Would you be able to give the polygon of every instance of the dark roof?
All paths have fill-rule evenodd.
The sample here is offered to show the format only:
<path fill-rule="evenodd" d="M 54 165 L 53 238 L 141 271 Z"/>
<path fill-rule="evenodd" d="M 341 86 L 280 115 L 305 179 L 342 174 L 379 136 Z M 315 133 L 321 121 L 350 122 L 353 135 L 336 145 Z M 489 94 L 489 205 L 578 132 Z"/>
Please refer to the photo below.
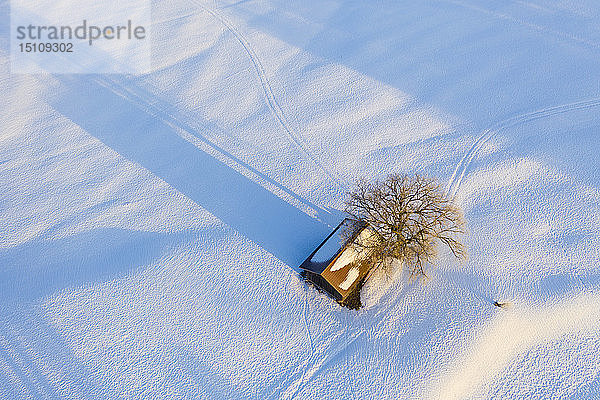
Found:
<path fill-rule="evenodd" d="M 352 219 L 345 218 L 310 255 L 300 266 L 300 268 L 317 274 L 321 274 L 326 269 L 329 264 L 335 260 L 338 255 L 342 252 L 348 243 L 348 241 L 343 239 L 343 233 L 347 226 L 348 226 L 354 222 Z"/>

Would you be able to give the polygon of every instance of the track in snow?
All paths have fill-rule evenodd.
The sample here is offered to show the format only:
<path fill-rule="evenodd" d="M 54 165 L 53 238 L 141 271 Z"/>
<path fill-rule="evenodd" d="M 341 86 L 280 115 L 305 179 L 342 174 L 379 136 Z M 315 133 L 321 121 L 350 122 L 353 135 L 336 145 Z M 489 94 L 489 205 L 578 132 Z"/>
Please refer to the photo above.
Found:
<path fill-rule="evenodd" d="M 327 214 L 331 213 L 321 206 L 307 201 L 286 187 L 257 170 L 253 167 L 204 137 L 197 133 L 198 129 L 186 120 L 190 118 L 180 116 L 175 114 L 176 111 L 169 111 L 166 106 L 159 106 L 157 103 L 163 102 L 158 98 L 151 93 L 149 95 L 140 88 L 127 86 L 120 83 L 106 76 L 101 78 L 91 78 L 97 83 L 102 86 L 106 87 L 121 97 L 137 106 L 150 115 L 157 118 L 177 131 L 182 133 L 182 138 L 196 145 L 199 141 L 213 152 L 228 160 L 238 168 L 245 170 L 250 174 L 267 185 L 281 192 L 312 210 L 318 215 Z M 200 129 L 210 129 L 210 127 L 200 127 Z M 215 126 L 219 129 L 223 128 Z"/>
<path fill-rule="evenodd" d="M 600 106 L 600 98 L 594 98 L 594 99 L 545 108 L 535 111 L 519 115 L 503 120 L 482 132 L 470 149 L 464 155 L 457 165 L 453 174 L 447 186 L 446 193 L 453 197 L 455 197 L 460 187 L 466 172 L 481 148 L 487 141 L 499 132 L 505 129 L 521 125 L 528 122 L 572 111 L 581 110 Z"/>
<path fill-rule="evenodd" d="M 456 5 L 465 8 L 483 13 L 499 19 L 512 22 L 521 25 L 539 32 L 550 34 L 560 39 L 569 41 L 592 48 L 596 50 L 600 50 L 600 45 L 596 42 L 585 39 L 575 35 L 556 30 L 537 24 L 519 19 L 509 14 L 496 12 L 483 7 L 479 7 L 474 5 L 465 3 L 457 0 L 440 0 L 442 1 Z"/>
<path fill-rule="evenodd" d="M 308 146 L 304 142 L 301 137 L 293 128 L 288 121 L 283 110 L 278 101 L 267 78 L 265 70 L 258 56 L 246 38 L 226 19 L 221 15 L 197 1 L 192 0 L 193 3 L 211 15 L 222 23 L 235 37 L 242 46 L 249 57 L 254 66 L 258 76 L 268 105 L 275 117 L 290 139 L 305 155 L 333 181 L 342 189 L 348 188 L 337 175 L 324 166 L 322 162 L 308 150 Z"/>
<path fill-rule="evenodd" d="M 152 99 L 143 94 L 137 93 L 130 88 L 123 85 L 108 77 L 102 78 L 92 78 L 99 84 L 108 88 L 118 95 L 135 104 L 150 115 L 154 116 L 175 129 L 184 133 L 186 140 L 190 140 L 189 136 L 199 137 L 193 133 L 194 129 L 185 122 L 165 109 L 157 106 L 153 103 Z M 308 340 L 310 347 L 310 356 L 306 359 L 305 363 L 309 363 L 314 355 L 316 355 L 314 342 L 308 325 L 307 314 L 309 305 L 306 297 L 302 317 Z M 204 143 L 223 155 L 233 159 L 237 163 L 249 169 L 256 174 L 260 174 L 256 170 L 206 139 L 200 138 Z M 289 270 L 299 277 L 301 277 L 296 270 L 286 264 Z M 326 212 L 323 208 L 310 204 L 314 207 L 318 207 L 321 212 Z M 295 193 L 291 192 L 292 196 Z"/>
<path fill-rule="evenodd" d="M 374 321 L 367 326 L 361 326 L 351 329 L 346 329 L 331 337 L 305 360 L 299 364 L 294 372 L 290 374 L 289 378 L 283 381 L 279 388 L 268 396 L 269 399 L 275 399 L 280 398 L 291 399 L 298 395 L 310 382 L 311 380 L 325 369 L 329 363 L 341 355 L 354 343 L 366 333 L 380 331 L 383 324 L 387 321 L 386 317 L 389 316 L 398 303 L 389 299 L 380 309 L 375 311 L 372 317 Z M 403 291 L 408 289 L 411 284 L 407 284 L 403 289 Z"/>

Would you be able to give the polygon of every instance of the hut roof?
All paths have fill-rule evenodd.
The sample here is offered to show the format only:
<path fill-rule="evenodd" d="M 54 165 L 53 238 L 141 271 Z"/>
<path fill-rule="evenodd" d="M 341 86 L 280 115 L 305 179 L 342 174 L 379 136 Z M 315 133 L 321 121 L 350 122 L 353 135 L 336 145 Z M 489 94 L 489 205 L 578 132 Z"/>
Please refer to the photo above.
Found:
<path fill-rule="evenodd" d="M 327 237 L 309 256 L 300 266 L 300 268 L 320 275 L 343 251 L 348 243 L 348 240 L 344 240 L 344 235 L 341 235 L 347 227 L 355 221 L 345 218 Z"/>
<path fill-rule="evenodd" d="M 361 258 L 367 254 L 360 254 L 353 245 L 346 245 L 340 255 L 325 269 L 321 275 L 345 298 L 352 292 L 354 286 L 360 282 L 369 272 L 371 268 L 371 264 L 367 262 L 360 262 Z M 361 230 L 359 234 L 353 238 L 353 241 L 359 241 L 362 243 L 368 243 L 368 241 L 375 237 L 373 230 L 366 228 Z"/>
<path fill-rule="evenodd" d="M 345 218 L 337 227 L 299 267 L 304 270 L 309 272 L 308 277 L 315 283 L 339 301 L 343 301 L 352 292 L 354 287 L 368 274 L 371 268 L 369 263 L 363 262 L 355 263 L 362 257 L 356 249 L 350 243 L 358 240 L 364 243 L 372 238 L 374 231 L 363 225 L 357 227 L 353 236 L 343 235 L 345 229 L 356 222 Z"/>

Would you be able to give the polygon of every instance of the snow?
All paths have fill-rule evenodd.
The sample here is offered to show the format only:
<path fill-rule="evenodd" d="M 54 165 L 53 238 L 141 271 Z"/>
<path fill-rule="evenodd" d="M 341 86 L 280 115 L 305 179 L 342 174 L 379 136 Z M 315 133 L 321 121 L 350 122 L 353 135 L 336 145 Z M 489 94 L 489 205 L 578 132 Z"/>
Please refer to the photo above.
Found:
<path fill-rule="evenodd" d="M 525 1 L 437 0 L 424 2 L 290 1 L 273 0 L 153 2 L 153 69 L 142 75 L 11 75 L 8 22 L 0 28 L 0 398 L 297 398 L 492 399 L 551 398 L 596 399 L 600 390 L 600 145 L 600 4 L 595 1 Z M 380 274 L 364 287 L 365 309 L 351 312 L 301 280 L 296 268 L 341 221 L 344 193 L 357 176 L 380 178 L 391 172 L 418 172 L 440 179 L 466 213 L 469 260 L 460 263 L 444 252 L 424 285 L 401 274 L 387 278 Z M 0 15 L 9 21 L 9 2 L 2 1 Z M 511 308 L 494 307 L 494 300 L 510 302 Z"/>
<path fill-rule="evenodd" d="M 347 266 L 351 263 L 356 260 L 358 254 L 356 250 L 352 246 L 348 246 L 342 253 L 331 267 L 331 271 L 336 271 L 341 269 Z"/>
<path fill-rule="evenodd" d="M 358 278 L 359 274 L 359 268 L 357 267 L 352 267 L 354 268 L 350 268 L 345 279 L 339 285 L 339 287 L 343 290 L 348 290 L 356 280 Z"/>
<path fill-rule="evenodd" d="M 349 245 L 336 260 L 332 266 L 330 270 L 332 271 L 336 271 L 345 267 L 360 258 L 360 253 L 355 246 Z M 373 237 L 374 233 L 371 229 L 367 228 L 361 231 L 359 235 L 355 238 L 354 243 L 362 243 L 363 245 L 367 245 L 369 240 Z"/>

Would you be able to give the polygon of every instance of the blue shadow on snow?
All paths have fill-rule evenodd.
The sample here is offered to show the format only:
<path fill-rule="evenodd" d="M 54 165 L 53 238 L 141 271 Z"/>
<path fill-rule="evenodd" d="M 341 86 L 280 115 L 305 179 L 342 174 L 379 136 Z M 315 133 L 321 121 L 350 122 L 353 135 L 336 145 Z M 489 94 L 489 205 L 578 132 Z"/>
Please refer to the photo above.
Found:
<path fill-rule="evenodd" d="M 58 111 L 125 158 L 142 166 L 166 182 L 231 227 L 291 267 L 296 268 L 310 252 L 327 234 L 330 229 L 326 223 L 308 215 L 179 136 L 172 125 L 152 115 L 134 102 L 101 83 L 92 75 L 58 75 L 62 88 L 49 102 Z M 190 132 L 196 136 L 202 136 L 197 132 Z"/>

